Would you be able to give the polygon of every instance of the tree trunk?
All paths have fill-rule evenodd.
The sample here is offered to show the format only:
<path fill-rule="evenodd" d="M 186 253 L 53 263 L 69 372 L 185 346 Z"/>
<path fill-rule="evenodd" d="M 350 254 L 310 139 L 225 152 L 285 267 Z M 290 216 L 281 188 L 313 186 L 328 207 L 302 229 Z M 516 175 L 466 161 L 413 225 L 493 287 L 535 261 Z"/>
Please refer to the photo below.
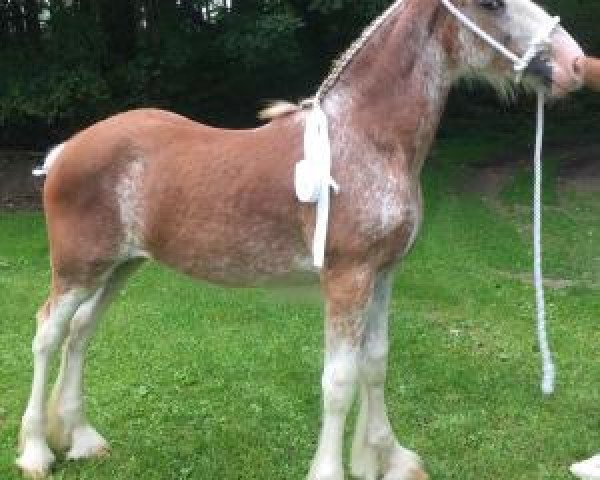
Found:
<path fill-rule="evenodd" d="M 24 0 L 24 21 L 28 39 L 31 44 L 36 45 L 40 44 L 40 33 L 41 33 L 39 20 L 40 6 L 38 0 Z"/>
<path fill-rule="evenodd" d="M 25 30 L 23 15 L 21 5 L 17 1 L 13 1 L 8 4 L 9 18 L 9 28 L 14 35 L 18 38 L 23 38 Z"/>

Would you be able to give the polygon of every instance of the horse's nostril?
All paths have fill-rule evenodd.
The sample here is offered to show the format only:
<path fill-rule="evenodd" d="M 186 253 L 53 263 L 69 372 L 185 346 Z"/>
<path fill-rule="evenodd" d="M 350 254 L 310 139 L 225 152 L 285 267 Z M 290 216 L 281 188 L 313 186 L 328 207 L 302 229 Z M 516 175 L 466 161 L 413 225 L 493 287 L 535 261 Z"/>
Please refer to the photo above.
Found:
<path fill-rule="evenodd" d="M 527 73 L 536 77 L 542 81 L 545 85 L 549 86 L 552 84 L 553 76 L 553 70 L 551 64 L 544 59 L 542 55 L 537 55 L 531 62 L 527 68 Z"/>
<path fill-rule="evenodd" d="M 584 67 L 583 62 L 584 64 L 584 58 L 582 57 L 578 57 L 574 60 L 573 65 L 573 70 L 574 74 L 578 77 L 582 77 L 584 74 Z"/>

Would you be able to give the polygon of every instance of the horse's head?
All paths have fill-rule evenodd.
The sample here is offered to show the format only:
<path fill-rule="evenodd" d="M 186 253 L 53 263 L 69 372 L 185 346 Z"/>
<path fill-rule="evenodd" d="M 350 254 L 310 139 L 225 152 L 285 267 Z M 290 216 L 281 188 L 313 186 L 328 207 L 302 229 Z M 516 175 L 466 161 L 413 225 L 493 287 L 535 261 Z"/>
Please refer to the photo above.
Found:
<path fill-rule="evenodd" d="M 545 85 L 553 95 L 560 96 L 580 88 L 583 82 L 583 73 L 577 60 L 584 55 L 582 49 L 562 27 L 556 24 L 556 20 L 531 0 L 451 0 L 453 4 L 478 26 L 509 51 L 521 58 L 536 45 L 535 54 L 523 73 L 523 81 L 526 85 L 533 86 Z M 495 49 L 463 25 L 459 29 L 461 65 L 491 78 L 510 78 L 514 73 L 514 62 L 508 59 L 507 55 Z"/>

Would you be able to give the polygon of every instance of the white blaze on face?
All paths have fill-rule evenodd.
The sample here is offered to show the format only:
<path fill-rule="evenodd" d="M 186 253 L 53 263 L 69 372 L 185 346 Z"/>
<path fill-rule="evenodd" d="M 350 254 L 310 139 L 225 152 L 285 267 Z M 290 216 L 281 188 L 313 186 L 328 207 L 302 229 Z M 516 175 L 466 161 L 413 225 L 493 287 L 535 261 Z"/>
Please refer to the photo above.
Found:
<path fill-rule="evenodd" d="M 527 65 L 531 60 L 532 54 L 539 53 L 543 60 L 551 67 L 553 81 L 552 94 L 561 95 L 580 88 L 583 83 L 582 73 L 577 67 L 578 61 L 584 54 L 581 48 L 565 30 L 556 24 L 556 17 L 551 16 L 532 0 L 499 0 L 494 3 L 486 3 L 479 0 L 468 0 L 465 5 L 465 15 L 484 32 L 478 36 L 489 35 L 493 40 L 481 40 L 490 44 L 489 48 L 482 48 L 482 43 L 475 40 L 475 36 L 463 30 L 459 36 L 462 49 L 462 65 L 472 69 L 486 77 L 510 79 L 512 67 L 522 66 L 519 58 Z M 498 55 L 508 57 L 499 63 L 490 61 Z M 491 55 L 488 61 L 481 51 L 489 51 Z M 502 45 L 491 46 L 494 40 Z M 497 52 L 504 47 L 504 53 Z"/>
<path fill-rule="evenodd" d="M 511 42 L 517 50 L 515 53 L 520 56 L 525 53 L 540 34 L 544 34 L 552 26 L 553 17 L 535 3 L 529 0 L 506 0 L 505 12 L 499 18 L 500 22 L 505 24 L 502 29 L 506 35 L 510 36 Z M 559 25 L 551 34 L 549 38 L 549 58 L 553 76 L 553 94 L 565 94 L 581 87 L 583 82 L 581 74 L 576 67 L 577 59 L 585 55 L 578 43 Z"/>
<path fill-rule="evenodd" d="M 507 35 L 511 36 L 511 42 L 519 50 L 514 53 L 520 56 L 527 51 L 533 40 L 552 23 L 552 17 L 539 6 L 530 0 L 506 0 L 506 7 L 504 12 L 500 17 L 500 21 L 507 26 L 503 29 Z"/>
<path fill-rule="evenodd" d="M 553 93 L 557 95 L 562 95 L 578 89 L 583 86 L 583 76 L 582 72 L 578 67 L 578 63 L 579 59 L 584 58 L 585 54 L 581 48 L 577 43 L 563 28 L 559 28 L 554 33 L 551 38 L 553 50 L 552 60 L 553 72 Z"/>

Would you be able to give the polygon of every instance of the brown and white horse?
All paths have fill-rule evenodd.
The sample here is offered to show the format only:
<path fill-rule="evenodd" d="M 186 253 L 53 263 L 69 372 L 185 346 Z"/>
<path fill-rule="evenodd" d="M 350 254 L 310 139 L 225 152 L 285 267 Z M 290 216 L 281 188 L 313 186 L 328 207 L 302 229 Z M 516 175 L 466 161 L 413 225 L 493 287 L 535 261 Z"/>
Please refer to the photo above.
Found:
<path fill-rule="evenodd" d="M 360 394 L 360 410 L 352 452 L 352 474 L 365 479 L 405 480 L 426 478 L 417 455 L 399 444 L 388 420 L 384 398 L 388 348 L 388 309 L 393 268 L 408 251 L 416 236 L 422 215 L 420 170 L 432 142 L 452 83 L 464 74 L 473 73 L 509 82 L 513 66 L 449 14 L 440 0 L 399 0 L 342 58 L 328 82 L 321 104 L 329 122 L 333 176 L 342 189 L 332 200 L 324 268 L 317 272 L 312 266 L 311 243 L 315 222 L 315 206 L 297 202 L 293 183 L 295 163 L 303 157 L 303 131 L 309 107 L 279 106 L 271 112 L 271 121 L 259 129 L 238 131 L 214 129 L 168 112 L 146 109 L 126 112 L 100 122 L 72 137 L 49 154 L 44 195 L 52 268 L 50 297 L 38 313 L 38 328 L 33 344 L 34 366 L 32 393 L 22 420 L 20 469 L 33 477 L 47 474 L 55 458 L 47 442 L 66 451 L 69 459 L 92 457 L 107 451 L 108 443 L 84 417 L 82 375 L 85 348 L 101 313 L 133 270 L 150 258 L 190 275 L 223 285 L 248 286 L 320 279 L 326 306 L 322 428 L 317 452 L 308 477 L 313 480 L 343 480 L 342 441 L 345 419 L 358 385 Z M 480 27 L 520 56 L 551 18 L 531 0 L 453 0 L 456 5 Z M 584 54 L 567 33 L 559 28 L 553 32 L 548 50 L 539 59 L 555 93 L 563 94 L 580 87 L 581 79 L 575 60 Z M 62 362 L 46 415 L 45 389 L 50 356 L 64 343 Z M 529 74 L 528 82 L 539 81 Z"/>

